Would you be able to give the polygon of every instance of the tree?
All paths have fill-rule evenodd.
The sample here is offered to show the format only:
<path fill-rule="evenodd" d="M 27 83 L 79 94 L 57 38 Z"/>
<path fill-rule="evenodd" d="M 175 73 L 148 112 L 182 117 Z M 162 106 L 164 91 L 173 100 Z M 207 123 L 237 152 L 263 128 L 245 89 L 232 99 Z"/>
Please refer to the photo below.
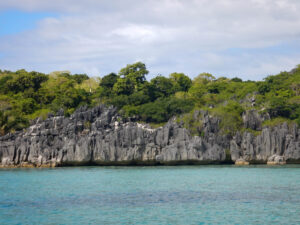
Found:
<path fill-rule="evenodd" d="M 170 98 L 161 98 L 156 100 L 156 101 L 141 105 L 140 107 L 139 114 L 144 121 L 148 122 L 152 122 L 159 123 L 168 121 L 171 117 L 177 115 L 177 114 L 186 113 L 192 110 L 192 109 L 194 105 L 192 101 L 188 100 L 181 99 L 177 99 L 173 97 L 168 97 Z"/>
<path fill-rule="evenodd" d="M 237 77 L 233 78 L 232 77 L 231 81 L 236 82 L 242 82 L 242 79 L 241 79 Z"/>
<path fill-rule="evenodd" d="M 263 95 L 269 92 L 271 89 L 269 84 L 265 82 L 261 82 L 260 84 L 259 82 L 258 89 L 259 93 Z"/>
<path fill-rule="evenodd" d="M 113 88 L 113 92 L 117 95 L 130 95 L 134 92 L 135 88 L 134 84 L 131 79 L 130 79 L 126 77 L 124 78 L 118 78 L 116 83 L 114 84 Z"/>
<path fill-rule="evenodd" d="M 156 99 L 160 97 L 167 97 L 175 93 L 174 84 L 172 80 L 162 76 L 157 76 L 150 81 L 151 89 L 151 97 L 152 99 Z"/>
<path fill-rule="evenodd" d="M 276 117 L 280 116 L 282 117 L 289 118 L 291 113 L 293 110 L 292 106 L 289 104 L 288 103 L 284 97 L 279 96 L 275 96 L 271 99 L 270 104 L 270 106 L 268 110 L 268 111 L 271 116 L 272 117 Z"/>
<path fill-rule="evenodd" d="M 116 96 L 112 96 L 108 99 L 107 103 L 112 105 L 118 108 L 119 109 L 120 109 L 125 106 L 129 104 L 128 96 L 126 95 L 114 95 Z"/>
<path fill-rule="evenodd" d="M 24 99 L 18 102 L 18 106 L 20 107 L 20 112 L 26 114 L 30 114 L 34 112 L 37 108 L 37 105 L 35 101 L 33 101 L 35 100 L 31 98 L 27 98 L 25 99 Z"/>
<path fill-rule="evenodd" d="M 177 72 L 170 74 L 170 79 L 175 83 L 175 87 L 176 91 L 182 91 L 187 92 L 191 86 L 192 84 L 192 82 L 190 78 L 183 73 L 175 73 Z"/>
<path fill-rule="evenodd" d="M 48 80 L 48 76 L 44 74 L 35 72 L 34 71 L 29 73 L 28 73 L 24 70 L 20 70 L 22 71 L 17 71 L 17 76 L 13 78 L 15 79 L 9 80 L 7 82 L 7 91 L 10 91 L 15 93 L 22 92 L 27 89 L 32 88 L 36 91 L 41 87 L 41 83 L 42 83 Z"/>
<path fill-rule="evenodd" d="M 118 76 L 114 73 L 111 73 L 107 75 L 102 78 L 100 83 L 100 87 L 102 88 L 101 92 L 101 96 L 110 96 L 112 94 L 112 90 L 114 85 L 117 81 L 118 80 Z"/>
<path fill-rule="evenodd" d="M 14 78 L 10 75 L 4 75 L 6 76 L 1 76 L 0 79 L 0 92 L 4 92 L 8 90 L 6 90 L 7 88 L 6 89 L 7 83 L 7 81 L 11 80 Z"/>
<path fill-rule="evenodd" d="M 111 73 L 105 76 L 101 79 L 100 86 L 106 89 L 110 89 L 113 88 L 114 85 L 117 81 L 118 77 L 115 73 Z"/>
<path fill-rule="evenodd" d="M 77 84 L 81 84 L 84 80 L 88 80 L 90 78 L 85 74 L 76 74 L 72 75 L 69 73 L 61 73 L 63 74 L 59 74 L 62 76 L 72 80 L 76 81 Z"/>
<path fill-rule="evenodd" d="M 139 62 L 132 64 L 128 64 L 126 67 L 121 69 L 118 74 L 120 79 L 129 79 L 134 85 L 134 89 L 137 90 L 140 86 L 142 84 L 146 81 L 146 77 L 145 76 L 149 73 L 147 69 L 146 68 L 145 64 L 141 62 Z"/>
<path fill-rule="evenodd" d="M 208 73 L 202 73 L 198 75 L 194 80 L 194 81 L 201 82 L 204 84 L 206 84 L 211 81 L 216 79 L 212 74 Z"/>
<path fill-rule="evenodd" d="M 141 91 L 133 93 L 129 97 L 129 103 L 132 105 L 136 106 L 144 104 L 150 101 L 150 99 L 149 95 L 148 95 L 142 91 Z"/>
<path fill-rule="evenodd" d="M 200 74 L 196 77 L 193 79 L 192 84 L 188 92 L 189 94 L 194 100 L 198 106 L 201 106 L 206 103 L 205 102 L 203 96 L 208 92 L 207 88 L 207 84 L 209 84 L 214 79 L 215 79 L 211 74 L 205 73 L 201 73 L 203 74 Z"/>

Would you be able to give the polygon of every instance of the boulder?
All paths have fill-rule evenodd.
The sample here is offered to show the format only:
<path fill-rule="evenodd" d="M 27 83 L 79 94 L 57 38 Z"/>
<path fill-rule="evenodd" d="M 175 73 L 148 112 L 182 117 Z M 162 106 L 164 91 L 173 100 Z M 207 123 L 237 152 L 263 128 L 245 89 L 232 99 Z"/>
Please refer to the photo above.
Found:
<path fill-rule="evenodd" d="M 286 160 L 285 162 L 284 156 L 282 156 L 274 154 L 275 155 L 270 156 L 268 159 L 267 164 L 270 165 L 282 165 L 286 164 Z"/>
<path fill-rule="evenodd" d="M 240 158 L 235 161 L 235 165 L 240 165 L 238 166 L 243 165 L 249 165 L 249 162 L 243 159 L 244 158 Z"/>

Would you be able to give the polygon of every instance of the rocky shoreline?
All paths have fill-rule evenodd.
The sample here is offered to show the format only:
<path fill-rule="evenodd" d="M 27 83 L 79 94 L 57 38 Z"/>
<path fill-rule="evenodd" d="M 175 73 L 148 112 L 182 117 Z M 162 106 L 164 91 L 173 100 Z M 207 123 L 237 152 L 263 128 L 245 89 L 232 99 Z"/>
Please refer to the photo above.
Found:
<path fill-rule="evenodd" d="M 243 115 L 244 124 L 245 128 L 260 131 L 258 135 L 248 131 L 242 133 L 238 132 L 233 137 L 219 133 L 219 119 L 210 115 L 204 111 L 199 112 L 202 123 L 201 136 L 194 136 L 181 124 L 172 119 L 162 127 L 152 129 L 149 125 L 136 122 L 120 117 L 115 108 L 102 105 L 90 109 L 82 107 L 69 117 L 64 117 L 62 110 L 55 115 L 50 114 L 46 120 L 36 119 L 29 128 L 24 131 L 0 137 L 0 167 L 4 168 L 25 167 L 48 167 L 90 165 L 161 165 L 216 164 L 234 163 L 238 165 L 260 164 L 277 165 L 288 163 L 300 163 L 300 130 L 297 125 L 284 123 L 273 127 L 261 127 L 262 119 L 256 111 L 249 111 Z"/>

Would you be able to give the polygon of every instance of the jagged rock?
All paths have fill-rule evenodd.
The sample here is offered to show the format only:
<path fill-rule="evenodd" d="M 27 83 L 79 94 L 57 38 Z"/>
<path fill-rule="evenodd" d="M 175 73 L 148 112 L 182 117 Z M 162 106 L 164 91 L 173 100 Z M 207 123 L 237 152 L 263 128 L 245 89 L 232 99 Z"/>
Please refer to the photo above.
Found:
<path fill-rule="evenodd" d="M 262 128 L 262 122 L 270 119 L 270 115 L 267 112 L 263 113 L 259 113 L 255 110 L 249 110 L 245 112 L 244 112 L 242 116 L 243 121 L 245 129 L 246 128 L 248 128 L 254 130 L 260 131 Z"/>
<path fill-rule="evenodd" d="M 239 164 L 241 162 L 259 162 L 266 163 L 271 155 L 283 156 L 287 162 L 300 162 L 300 149 L 299 130 L 296 125 L 290 126 L 283 124 L 273 128 L 263 128 L 261 134 L 256 136 L 248 132 L 238 133 L 233 137 L 219 133 L 219 118 L 210 116 L 207 111 L 199 111 L 194 116 L 202 121 L 202 136 L 192 136 L 189 131 L 176 122 L 173 117 L 165 126 L 153 129 L 148 125 L 137 123 L 119 116 L 116 108 L 101 105 L 90 109 L 82 107 L 69 117 L 64 117 L 62 111 L 55 115 L 51 113 L 44 121 L 40 119 L 34 120 L 31 126 L 26 131 L 18 132 L 0 137 L 0 167 L 50 167 L 70 165 L 117 165 L 140 164 L 164 164 L 217 163 L 228 162 L 225 149 L 230 149 L 231 159 Z"/>
<path fill-rule="evenodd" d="M 296 124 L 288 126 L 287 122 L 273 127 L 264 127 L 259 135 L 255 136 L 255 135 L 249 132 L 244 132 L 243 134 L 237 133 L 233 138 L 230 143 L 230 149 L 233 162 L 241 158 L 247 161 L 255 163 L 266 163 L 271 156 L 275 155 L 279 156 L 283 156 L 287 162 L 300 163 L 300 131 Z"/>
<path fill-rule="evenodd" d="M 282 165 L 286 164 L 286 162 L 284 158 L 284 156 L 276 155 L 272 155 L 272 156 L 268 158 L 267 164 L 270 165 Z"/>
<path fill-rule="evenodd" d="M 64 116 L 64 111 L 65 110 L 61 109 L 57 111 L 59 112 L 56 113 L 56 116 Z"/>
<path fill-rule="evenodd" d="M 248 110 L 250 111 L 246 111 L 242 116 L 242 117 L 244 124 L 245 128 L 249 128 L 253 130 L 261 130 L 262 120 L 260 116 L 256 110 Z"/>
<path fill-rule="evenodd" d="M 36 121 L 24 132 L 9 134 L 0 138 L 0 165 L 8 167 L 21 166 L 35 166 L 39 167 L 48 166 L 79 165 L 98 164 L 102 165 L 127 164 L 137 163 L 140 164 L 163 164 L 183 162 L 190 163 L 198 163 L 221 162 L 225 160 L 225 149 L 217 143 L 212 141 L 207 141 L 202 137 L 195 137 L 191 136 L 188 130 L 182 127 L 173 120 L 170 120 L 165 126 L 155 129 L 151 129 L 148 125 L 127 121 L 119 116 L 115 108 L 101 105 L 92 109 L 82 107 L 69 117 L 64 117 L 62 112 L 57 113 L 55 117 L 52 113 L 45 121 Z M 215 134 L 210 133 L 216 128 L 211 127 L 212 124 L 208 118 L 206 122 L 211 125 L 207 125 L 207 138 Z"/>

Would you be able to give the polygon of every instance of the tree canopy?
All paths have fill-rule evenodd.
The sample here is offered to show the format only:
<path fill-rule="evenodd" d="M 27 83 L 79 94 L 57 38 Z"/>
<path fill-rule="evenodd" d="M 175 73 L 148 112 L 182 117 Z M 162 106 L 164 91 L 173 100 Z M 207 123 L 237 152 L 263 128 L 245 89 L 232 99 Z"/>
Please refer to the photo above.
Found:
<path fill-rule="evenodd" d="M 280 118 L 300 124 L 300 65 L 290 72 L 284 72 L 266 77 L 263 81 L 244 81 L 237 77 L 231 79 L 223 77 L 217 78 L 208 73 L 201 73 L 192 80 L 184 73 L 172 73 L 168 76 L 159 75 L 148 81 L 146 77 L 149 72 L 143 62 L 136 62 L 123 68 L 117 73 L 112 72 L 98 79 L 89 77 L 85 74 L 72 74 L 68 71 L 54 72 L 50 74 L 45 74 L 33 71 L 29 73 L 23 69 L 15 72 L 0 69 L 0 135 L 27 127 L 34 118 L 39 117 L 45 118 L 49 112 L 55 113 L 62 108 L 68 116 L 78 107 L 82 105 L 93 106 L 100 103 L 113 105 L 118 108 L 120 113 L 127 117 L 131 117 L 137 120 L 152 123 L 163 123 L 168 121 L 171 117 L 187 115 L 191 119 L 195 110 L 203 109 L 223 119 L 221 125 L 226 133 L 241 128 L 241 114 L 246 110 L 255 109 L 261 113 L 268 113 L 272 119 Z"/>

